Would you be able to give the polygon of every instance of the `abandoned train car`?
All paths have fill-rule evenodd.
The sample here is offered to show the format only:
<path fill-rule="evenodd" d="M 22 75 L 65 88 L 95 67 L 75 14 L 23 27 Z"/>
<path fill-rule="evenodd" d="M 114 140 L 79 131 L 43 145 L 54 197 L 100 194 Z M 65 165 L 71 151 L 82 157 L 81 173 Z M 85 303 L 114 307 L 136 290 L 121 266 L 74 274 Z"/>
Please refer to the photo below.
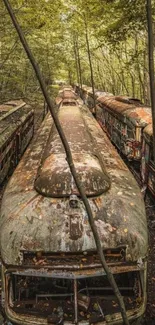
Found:
<path fill-rule="evenodd" d="M 61 91 L 60 89 L 58 96 L 56 98 L 56 104 L 59 105 L 62 101 L 66 101 L 67 103 L 67 100 L 71 102 L 72 100 L 74 104 L 79 98 L 75 92 L 73 91 L 72 87 L 64 87 Z"/>
<path fill-rule="evenodd" d="M 1 105 L 0 106 L 0 184 L 3 182 L 7 175 L 11 173 L 18 162 L 30 141 L 33 135 L 34 119 L 34 113 L 31 107 L 21 100 L 13 100 Z"/>
<path fill-rule="evenodd" d="M 0 242 L 2 262 L 2 280 L 3 284 L 2 295 L 2 305 L 6 318 L 6 322 L 13 324 L 30 325 L 61 324 L 122 324 L 120 309 L 102 268 L 83 202 L 78 192 L 68 166 L 64 150 L 51 116 L 48 114 L 43 122 L 36 139 L 27 150 L 10 180 L 3 196 L 0 223 Z M 127 313 L 129 320 L 133 320 L 144 314 L 146 303 L 146 261 L 148 245 L 146 218 L 143 200 L 138 185 L 124 163 L 95 119 L 86 107 L 87 106 L 60 106 L 58 116 L 70 146 L 77 172 L 85 189 L 93 214 L 107 262 L 112 271 L 125 302 Z"/>
<path fill-rule="evenodd" d="M 126 156 L 128 160 L 139 161 L 139 163 L 141 159 L 142 137 L 143 129 L 150 123 L 152 119 L 151 114 L 151 107 L 146 107 L 138 102 L 134 100 L 127 100 L 123 102 L 121 98 L 105 96 L 98 98 L 97 112 L 96 117 L 102 126 L 106 131 L 113 142 L 122 153 Z"/>
<path fill-rule="evenodd" d="M 127 96 L 114 96 L 111 94 L 104 92 L 95 90 L 96 109 L 94 107 L 94 103 L 92 89 L 91 87 L 87 87 L 83 87 L 83 92 L 87 98 L 86 102 L 91 112 L 96 113 L 96 118 L 101 126 L 107 133 L 111 140 L 116 146 L 120 152 L 124 154 L 128 160 L 136 161 L 140 164 L 142 153 L 142 143 L 143 129 L 152 122 L 151 108 L 144 105 L 139 100 L 135 98 L 131 98 Z"/>

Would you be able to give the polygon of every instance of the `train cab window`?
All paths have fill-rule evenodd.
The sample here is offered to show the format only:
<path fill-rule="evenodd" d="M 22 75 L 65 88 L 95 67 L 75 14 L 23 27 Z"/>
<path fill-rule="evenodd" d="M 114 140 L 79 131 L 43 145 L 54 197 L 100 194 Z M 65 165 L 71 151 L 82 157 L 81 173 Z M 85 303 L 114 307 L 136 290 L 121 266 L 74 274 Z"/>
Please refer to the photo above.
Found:
<path fill-rule="evenodd" d="M 76 102 L 63 102 L 62 106 L 76 106 Z"/>

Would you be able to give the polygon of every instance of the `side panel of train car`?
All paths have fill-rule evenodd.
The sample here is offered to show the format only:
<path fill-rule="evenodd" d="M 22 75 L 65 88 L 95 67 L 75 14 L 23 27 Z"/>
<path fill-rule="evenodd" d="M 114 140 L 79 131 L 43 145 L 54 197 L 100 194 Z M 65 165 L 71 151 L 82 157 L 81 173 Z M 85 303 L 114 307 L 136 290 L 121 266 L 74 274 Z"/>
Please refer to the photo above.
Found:
<path fill-rule="evenodd" d="M 150 124 L 144 129 L 143 136 L 142 154 L 141 169 L 141 173 L 143 184 L 147 186 L 147 187 L 154 197 L 155 197 L 155 164 L 153 158 L 153 137 L 152 124 Z"/>
<path fill-rule="evenodd" d="M 67 163 L 63 147 L 51 117 L 47 115 L 38 134 L 36 141 L 31 144 L 15 171 L 6 189 L 2 203 L 0 229 L 0 242 L 2 261 L 3 295 L 3 307 L 6 318 L 11 324 L 32 325 L 42 325 L 63 323 L 69 325 L 77 323 L 82 325 L 97 324 L 123 324 L 118 304 L 102 268 L 83 202 L 80 197 Z M 106 259 L 124 298 L 129 320 L 133 320 L 139 317 L 144 313 L 146 304 L 146 259 L 148 246 L 146 218 L 143 200 L 138 186 L 133 177 L 105 134 L 91 114 L 85 106 L 63 106 L 59 108 L 58 115 L 71 149 L 76 169 L 87 194 Z"/>
<path fill-rule="evenodd" d="M 8 103 L 2 105 L 2 110 L 0 105 L 0 111 L 4 112 L 4 108 L 8 107 L 6 111 L 5 109 L 5 114 L 2 114 L 0 120 L 0 184 L 3 182 L 7 175 L 11 173 L 21 157 L 30 141 L 33 135 L 34 119 L 34 114 L 32 108 L 24 103 L 22 100 L 18 100 L 16 101 L 12 101 Z"/>
<path fill-rule="evenodd" d="M 124 103 L 117 100 L 113 97 L 106 96 L 98 99 L 97 112 L 97 119 L 100 124 L 106 131 L 113 142 L 117 147 L 129 160 L 133 160 L 140 161 L 141 159 L 142 136 L 142 132 L 144 128 L 147 124 L 151 122 L 151 113 L 150 108 L 142 107 L 131 104 Z"/>

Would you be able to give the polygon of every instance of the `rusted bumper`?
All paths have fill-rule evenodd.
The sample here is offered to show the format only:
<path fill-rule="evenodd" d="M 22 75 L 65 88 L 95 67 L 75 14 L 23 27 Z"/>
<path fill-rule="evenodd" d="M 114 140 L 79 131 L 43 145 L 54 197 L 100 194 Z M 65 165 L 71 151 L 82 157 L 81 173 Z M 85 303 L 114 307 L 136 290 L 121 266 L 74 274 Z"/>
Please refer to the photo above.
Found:
<path fill-rule="evenodd" d="M 11 324 L 30 325 L 44 325 L 60 323 L 68 325 L 77 323 L 82 325 L 95 324 L 102 325 L 107 324 L 111 325 L 118 324 L 122 324 L 122 317 L 117 303 L 109 285 L 103 288 L 102 287 L 105 282 L 105 276 L 104 272 L 101 268 L 97 270 L 74 271 L 68 272 L 58 271 L 56 272 L 45 268 L 35 269 L 6 269 L 3 265 L 2 269 L 3 279 L 3 287 L 5 298 L 5 304 L 4 308 L 7 319 L 13 323 Z M 115 266 L 111 267 L 111 271 L 116 275 L 119 282 L 118 286 L 121 282 L 121 290 L 124 290 L 123 293 L 125 304 L 128 300 L 127 316 L 130 321 L 139 318 L 145 312 L 146 300 L 146 262 L 143 266 L 135 265 L 129 267 L 129 265 L 124 267 L 120 266 Z M 56 299 L 56 305 L 53 305 L 55 296 L 53 293 L 44 295 L 41 290 L 37 295 L 36 301 L 39 304 L 39 299 L 46 298 L 44 305 L 44 314 L 48 313 L 47 308 L 48 305 L 55 310 L 59 309 L 59 319 L 56 313 L 52 312 L 48 316 L 44 316 L 40 306 L 38 304 L 40 313 L 33 314 L 31 309 L 32 297 L 28 293 L 29 288 L 23 286 L 28 284 L 32 288 L 34 280 L 34 287 L 38 283 L 39 279 L 45 279 L 48 284 L 48 289 L 53 280 L 54 286 L 58 288 L 58 294 L 60 301 Z M 132 278 L 132 275 L 137 274 L 141 282 L 141 290 L 133 283 L 129 288 L 125 288 L 126 282 L 124 275 L 128 273 L 128 278 Z M 133 304 L 132 299 L 129 295 L 128 297 L 126 290 L 130 292 L 133 288 L 137 294 L 137 298 Z M 65 294 L 67 286 L 66 282 L 62 285 L 61 281 L 72 281 L 72 292 Z M 24 304 L 25 312 L 22 312 L 22 296 L 25 289 L 26 294 L 27 304 L 30 307 L 26 307 L 25 301 Z M 16 279 L 15 285 L 16 289 L 16 300 L 13 301 L 14 289 L 10 284 L 14 276 Z M 62 311 L 62 307 L 67 305 L 68 311 L 68 315 L 66 315 L 66 309 Z M 104 297 L 101 296 L 102 288 L 104 292 Z M 19 285 L 21 285 L 22 290 L 18 290 Z M 110 314 L 110 304 L 112 307 L 112 311 Z M 49 296 L 52 302 L 48 300 Z M 108 313 L 104 311 L 108 309 Z M 62 295 L 63 297 L 63 305 L 62 302 Z M 63 319 L 60 318 L 63 314 Z M 122 288 L 122 281 L 124 281 Z M 111 294 L 108 296 L 107 292 Z M 94 288 L 94 284 L 97 286 Z M 100 279 L 98 283 L 98 278 Z"/>

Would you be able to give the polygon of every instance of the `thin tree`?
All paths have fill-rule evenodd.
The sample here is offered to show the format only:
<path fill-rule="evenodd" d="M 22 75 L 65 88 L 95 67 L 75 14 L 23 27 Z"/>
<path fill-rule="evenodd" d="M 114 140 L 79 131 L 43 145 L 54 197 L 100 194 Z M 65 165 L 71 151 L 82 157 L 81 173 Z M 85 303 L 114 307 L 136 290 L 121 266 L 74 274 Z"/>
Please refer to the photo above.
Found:
<path fill-rule="evenodd" d="M 154 163 L 155 161 L 155 85 L 154 66 L 154 45 L 153 32 L 152 13 L 152 7 L 151 0 L 146 0 L 147 21 L 148 29 L 148 50 L 149 64 L 149 68 L 150 86 L 151 103 L 152 113 L 152 118 L 153 136 L 153 153 Z"/>
<path fill-rule="evenodd" d="M 79 74 L 80 86 L 81 89 L 80 94 L 82 94 L 82 76 L 81 63 L 79 49 L 78 35 L 76 33 L 75 35 L 75 48 L 77 57 L 78 67 Z"/>
<path fill-rule="evenodd" d="M 78 64 L 77 51 L 75 38 L 75 34 L 73 37 L 74 54 L 75 58 L 75 65 L 76 69 L 77 79 L 78 86 L 80 86 L 79 70 Z"/>
<path fill-rule="evenodd" d="M 50 111 L 59 135 L 63 144 L 66 154 L 67 161 L 69 165 L 70 170 L 73 176 L 74 180 L 83 202 L 88 216 L 88 218 L 94 238 L 99 256 L 100 256 L 101 264 L 113 289 L 119 304 L 123 320 L 125 325 L 129 325 L 129 323 L 123 299 L 116 283 L 114 277 L 109 268 L 106 262 L 100 240 L 94 220 L 90 205 L 88 200 L 83 186 L 80 181 L 76 171 L 72 157 L 71 151 L 68 143 L 62 128 L 56 113 L 53 108 L 51 100 L 46 88 L 46 86 L 41 74 L 39 67 L 36 62 L 34 57 L 25 38 L 22 30 L 15 16 L 9 1 L 7 0 L 3 0 L 6 7 L 23 46 L 31 63 L 36 74 L 38 80 L 40 84 L 41 89 Z"/>
<path fill-rule="evenodd" d="M 86 42 L 87 46 L 87 50 L 89 62 L 91 77 L 92 92 L 93 94 L 93 100 L 95 112 L 94 111 L 95 118 L 96 116 L 96 105 L 95 94 L 94 79 L 93 69 L 91 55 L 89 41 L 88 28 L 86 18 L 84 15 L 85 32 Z"/>

